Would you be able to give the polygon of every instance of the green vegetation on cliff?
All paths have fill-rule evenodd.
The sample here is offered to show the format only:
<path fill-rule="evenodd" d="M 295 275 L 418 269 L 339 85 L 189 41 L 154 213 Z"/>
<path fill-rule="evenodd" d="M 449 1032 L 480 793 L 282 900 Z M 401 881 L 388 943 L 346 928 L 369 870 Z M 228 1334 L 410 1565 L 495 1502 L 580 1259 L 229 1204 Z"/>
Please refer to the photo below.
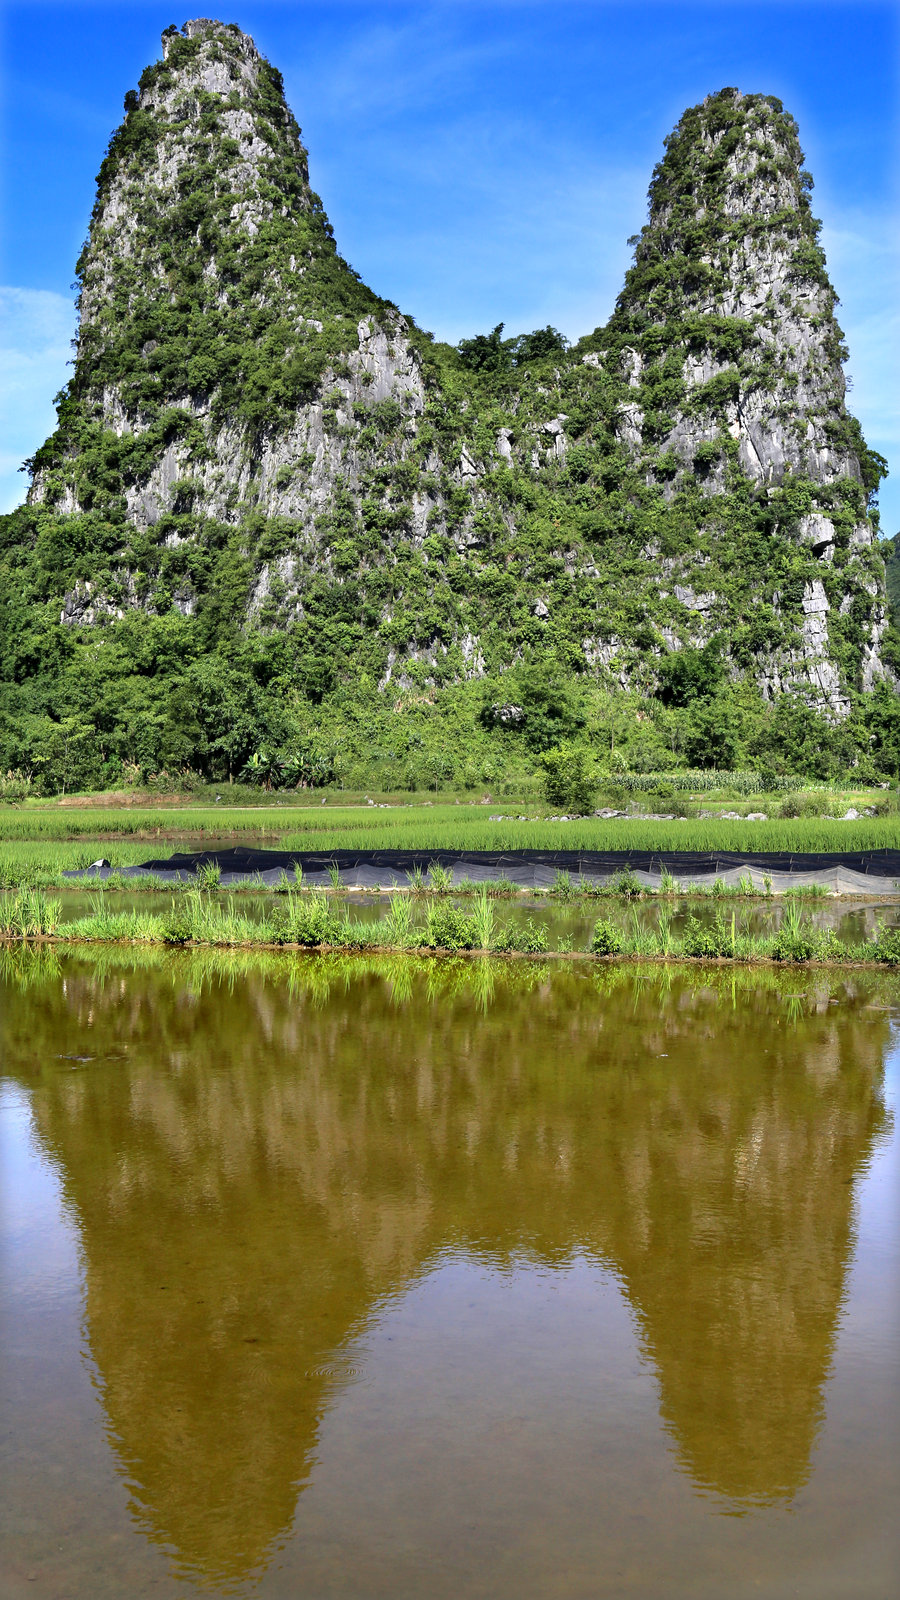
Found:
<path fill-rule="evenodd" d="M 863 778 L 900 772 L 899 639 L 888 623 L 874 497 L 884 467 L 844 408 L 843 349 L 794 122 L 774 98 L 726 89 L 684 114 L 651 181 L 649 217 L 611 321 L 570 348 L 553 327 L 508 337 L 502 325 L 452 348 L 438 343 L 365 287 L 338 253 L 277 73 L 235 27 L 195 22 L 164 36 L 165 59 L 145 71 L 101 167 L 89 238 L 78 264 L 81 324 L 74 376 L 59 400 L 59 428 L 35 456 L 29 504 L 0 522 L 0 766 L 32 770 L 46 789 L 117 781 L 124 765 L 285 782 L 480 787 L 538 774 L 560 744 L 613 771 L 753 764 L 825 777 L 854 766 Z"/>

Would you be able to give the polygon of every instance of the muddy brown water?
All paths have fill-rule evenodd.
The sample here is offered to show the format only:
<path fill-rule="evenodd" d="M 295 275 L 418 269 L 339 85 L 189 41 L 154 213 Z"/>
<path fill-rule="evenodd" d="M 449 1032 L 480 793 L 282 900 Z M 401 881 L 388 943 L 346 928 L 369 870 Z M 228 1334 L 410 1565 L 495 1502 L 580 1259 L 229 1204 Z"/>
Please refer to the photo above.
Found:
<path fill-rule="evenodd" d="M 614 967 L 410 958 L 25 949 L 4 953 L 0 964 L 2 1219 L 2 1594 L 62 1600 L 227 1594 L 367 1600 L 738 1596 L 881 1600 L 897 1592 L 898 1264 L 896 1100 L 900 1065 L 900 983 L 891 975 Z"/>

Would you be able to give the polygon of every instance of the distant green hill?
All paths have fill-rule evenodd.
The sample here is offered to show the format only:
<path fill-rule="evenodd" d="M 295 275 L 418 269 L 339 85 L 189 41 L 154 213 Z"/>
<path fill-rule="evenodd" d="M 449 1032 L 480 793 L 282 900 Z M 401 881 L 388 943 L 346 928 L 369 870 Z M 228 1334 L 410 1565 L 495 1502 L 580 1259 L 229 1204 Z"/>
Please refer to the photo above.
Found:
<path fill-rule="evenodd" d="M 564 739 L 588 746 L 595 759 L 634 766 L 765 764 L 827 773 L 863 759 L 864 770 L 893 770 L 900 757 L 896 688 L 900 639 L 885 623 L 884 565 L 869 507 L 885 466 L 844 406 L 843 346 L 794 121 L 775 98 L 726 88 L 683 114 L 652 177 L 648 218 L 611 320 L 571 346 L 551 327 L 509 337 L 503 326 L 449 348 L 366 287 L 338 252 L 277 73 L 236 27 L 198 20 L 164 34 L 164 58 L 145 71 L 102 163 L 88 239 L 78 264 L 80 324 L 74 375 L 59 401 L 59 428 L 33 458 L 29 504 L 0 523 L 0 765 L 33 769 L 47 786 L 114 780 L 126 762 L 146 770 L 190 766 L 218 781 L 245 771 L 280 781 L 496 785 Z"/>

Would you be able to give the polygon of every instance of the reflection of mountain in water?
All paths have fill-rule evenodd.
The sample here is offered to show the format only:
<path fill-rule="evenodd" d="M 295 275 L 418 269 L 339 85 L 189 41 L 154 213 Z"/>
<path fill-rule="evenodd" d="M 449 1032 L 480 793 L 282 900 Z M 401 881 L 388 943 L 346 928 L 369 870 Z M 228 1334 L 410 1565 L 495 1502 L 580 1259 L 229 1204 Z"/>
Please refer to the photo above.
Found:
<path fill-rule="evenodd" d="M 254 974 L 195 993 L 170 968 L 98 977 L 89 964 L 68 960 L 64 974 L 12 999 L 5 1018 L 6 1066 L 30 1084 L 39 1135 L 58 1161 L 84 1244 L 88 1328 L 111 1428 L 146 1527 L 206 1579 L 222 1581 L 251 1573 L 289 1529 L 298 1488 L 310 1473 L 320 1417 L 338 1378 L 328 1374 L 381 1295 L 404 1288 L 449 1243 L 499 1259 L 518 1255 L 556 1264 L 586 1250 L 618 1271 L 660 1379 L 662 1413 L 693 1480 L 739 1500 L 790 1494 L 804 1479 L 819 1418 L 851 1243 L 851 1186 L 884 1119 L 879 1090 L 886 1016 L 851 1004 L 828 1007 L 828 990 L 792 1018 L 776 986 L 702 987 L 696 975 L 641 981 L 568 969 L 526 979 L 528 995 L 501 981 L 485 1010 L 458 981 L 403 969 L 412 992 L 402 1005 L 376 962 L 343 967 L 344 980 L 317 998 Z M 93 1055 L 80 1070 L 60 1054 Z"/>

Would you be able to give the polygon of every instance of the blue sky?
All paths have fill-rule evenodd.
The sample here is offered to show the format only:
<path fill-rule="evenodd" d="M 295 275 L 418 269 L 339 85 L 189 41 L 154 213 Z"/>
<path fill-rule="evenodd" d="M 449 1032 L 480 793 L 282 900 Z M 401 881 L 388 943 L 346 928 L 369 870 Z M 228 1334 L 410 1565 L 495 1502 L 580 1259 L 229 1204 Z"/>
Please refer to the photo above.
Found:
<path fill-rule="evenodd" d="M 95 175 L 110 133 L 121 119 L 123 95 L 158 53 L 162 27 L 208 11 L 241 25 L 280 70 L 310 153 L 311 176 L 332 220 L 340 248 L 366 281 L 441 337 L 454 340 L 504 321 L 511 334 L 551 321 L 573 338 L 607 319 L 630 256 L 625 242 L 645 218 L 647 183 L 666 136 L 684 108 L 726 84 L 779 95 L 796 117 L 816 186 L 813 198 L 850 348 L 851 403 L 872 445 L 888 457 L 894 474 L 881 493 L 884 532 L 900 528 L 900 285 L 898 262 L 897 88 L 900 5 L 840 0 L 641 4 L 583 0 L 456 0 L 451 4 L 329 0 L 328 4 L 206 0 L 195 12 L 155 0 L 111 4 L 18 0 L 0 10 L 0 67 L 3 111 L 0 210 L 0 354 L 5 372 L 0 430 L 0 510 L 18 503 L 26 481 L 16 470 L 54 425 L 52 397 L 66 377 L 74 319 L 70 285 L 91 209 Z"/>

